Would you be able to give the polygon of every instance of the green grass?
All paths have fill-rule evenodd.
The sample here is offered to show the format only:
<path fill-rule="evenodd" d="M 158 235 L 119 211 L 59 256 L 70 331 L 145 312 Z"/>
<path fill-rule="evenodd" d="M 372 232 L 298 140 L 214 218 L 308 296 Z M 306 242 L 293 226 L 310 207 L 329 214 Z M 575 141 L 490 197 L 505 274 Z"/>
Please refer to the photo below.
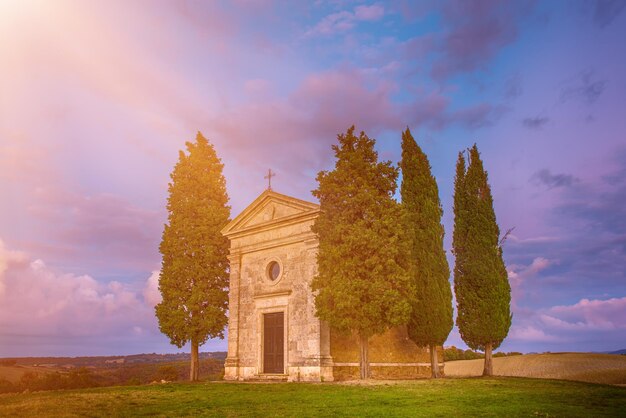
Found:
<path fill-rule="evenodd" d="M 564 381 L 515 378 L 421 380 L 401 383 L 366 385 L 282 383 L 267 384 L 211 382 L 194 384 L 178 383 L 159 385 L 104 388 L 0 395 L 0 416 L 226 416 L 231 417 L 244 416 L 387 416 L 496 416 L 555 417 L 623 416 L 626 412 L 626 388 Z"/>

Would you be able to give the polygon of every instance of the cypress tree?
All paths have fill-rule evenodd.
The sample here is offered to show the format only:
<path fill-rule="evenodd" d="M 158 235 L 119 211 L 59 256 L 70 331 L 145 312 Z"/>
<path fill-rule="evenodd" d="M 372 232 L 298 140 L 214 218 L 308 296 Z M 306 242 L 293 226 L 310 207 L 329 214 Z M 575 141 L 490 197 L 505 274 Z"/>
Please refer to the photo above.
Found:
<path fill-rule="evenodd" d="M 378 162 L 378 155 L 374 148 L 375 141 L 362 132 L 356 137 L 353 126 L 344 134 L 338 135 L 339 145 L 333 145 L 336 160 L 333 171 L 322 171 L 317 175 L 318 188 L 312 192 L 320 201 L 321 212 L 312 229 L 319 237 L 318 272 L 311 285 L 315 295 L 316 315 L 340 332 L 358 334 L 360 349 L 360 370 L 362 379 L 369 378 L 368 339 L 373 335 L 382 333 L 390 327 L 406 323 L 410 312 L 408 297 L 410 285 L 407 269 L 407 250 L 403 233 L 401 205 L 393 199 L 399 170 L 392 166 L 391 162 Z"/>
<path fill-rule="evenodd" d="M 465 158 L 459 153 L 456 171 L 454 205 L 455 225 L 453 237 L 453 244 L 455 259 L 454 279 L 457 304 L 457 324 L 462 338 L 470 348 L 485 351 L 484 376 L 492 376 L 492 351 L 498 347 L 507 335 L 511 324 L 512 316 L 510 312 L 510 287 L 499 241 L 500 232 L 496 220 L 490 188 L 476 144 L 469 151 L 469 167 L 465 170 Z"/>
<path fill-rule="evenodd" d="M 431 167 L 427 157 L 415 141 L 408 128 L 402 134 L 402 155 L 401 166 L 402 172 L 401 195 L 407 223 L 406 228 L 410 245 L 411 277 L 414 284 L 414 294 L 412 300 L 412 313 L 407 326 L 409 337 L 419 346 L 428 346 L 431 354 L 431 373 L 433 378 L 440 377 L 436 347 L 444 344 L 453 326 L 452 309 L 452 294 L 449 281 L 450 271 L 443 247 L 444 230 L 441 220 L 443 212 L 438 193 L 438 187 L 435 179 L 431 173 Z"/>
<path fill-rule="evenodd" d="M 219 231 L 229 222 L 230 210 L 223 171 L 223 165 L 218 157 L 212 144 L 198 132 L 195 143 L 186 142 L 187 154 L 180 150 L 179 159 L 172 173 L 167 204 L 168 222 L 165 226 L 159 249 L 162 255 L 162 264 L 159 287 L 163 300 L 155 308 L 161 332 L 168 336 L 172 344 L 180 348 L 187 343 L 191 342 L 191 357 L 190 380 L 198 380 L 198 348 L 210 338 L 224 338 L 223 331 L 227 322 L 228 284 L 228 241 Z"/>

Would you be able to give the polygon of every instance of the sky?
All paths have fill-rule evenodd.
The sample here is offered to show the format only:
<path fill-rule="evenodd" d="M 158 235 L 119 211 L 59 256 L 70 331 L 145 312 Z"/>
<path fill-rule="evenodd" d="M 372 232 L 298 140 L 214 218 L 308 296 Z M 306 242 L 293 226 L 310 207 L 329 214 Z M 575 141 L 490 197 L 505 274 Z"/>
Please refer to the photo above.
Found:
<path fill-rule="evenodd" d="M 266 189 L 264 175 L 270 167 L 277 175 L 271 181 L 275 191 L 314 202 L 315 175 L 334 166 L 332 143 L 353 124 L 375 139 L 380 159 L 399 162 L 401 133 L 407 126 L 429 158 L 444 208 L 445 244 L 451 265 L 452 201 L 455 162 L 459 153 L 476 142 L 487 170 L 501 232 L 514 228 L 503 247 L 512 293 L 513 326 L 499 350 L 529 352 L 560 351 L 612 351 L 626 347 L 626 0 L 521 1 L 469 0 L 431 1 L 324 1 L 296 2 L 275 0 L 197 1 L 0 0 L 0 350 L 0 356 L 65 356 L 179 352 L 159 330 L 153 307 L 158 302 L 159 244 L 166 217 L 168 179 L 182 149 L 201 131 L 214 145 L 223 163 L 233 218 Z M 226 350 L 225 340 L 208 340 L 201 351 Z M 445 344 L 466 348 L 455 327 Z"/>

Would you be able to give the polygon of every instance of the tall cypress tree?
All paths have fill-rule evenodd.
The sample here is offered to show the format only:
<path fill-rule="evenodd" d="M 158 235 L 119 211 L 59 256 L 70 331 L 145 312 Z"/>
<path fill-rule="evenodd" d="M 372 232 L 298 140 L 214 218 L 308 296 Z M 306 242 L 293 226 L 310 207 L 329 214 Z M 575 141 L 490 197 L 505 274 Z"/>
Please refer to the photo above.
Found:
<path fill-rule="evenodd" d="M 322 171 L 317 175 L 318 188 L 312 192 L 320 201 L 321 212 L 312 229 L 319 237 L 318 272 L 311 285 L 314 292 L 317 316 L 339 331 L 356 333 L 359 337 L 361 378 L 369 378 L 368 339 L 373 335 L 382 333 L 390 327 L 406 323 L 410 312 L 408 294 L 411 284 L 408 276 L 406 240 L 403 236 L 402 211 L 399 203 L 394 200 L 398 170 L 389 162 L 378 162 L 378 156 L 374 148 L 375 141 L 362 132 L 356 137 L 353 126 L 344 134 L 338 135 L 339 145 L 332 146 L 336 157 L 335 168 L 331 171 Z"/>
<path fill-rule="evenodd" d="M 407 326 L 409 336 L 418 346 L 429 346 L 431 355 L 431 373 L 433 378 L 440 377 L 436 347 L 443 344 L 447 338 L 453 326 L 452 307 L 452 294 L 449 281 L 450 271 L 443 247 L 444 230 L 441 220 L 443 212 L 438 193 L 438 187 L 435 179 L 431 173 L 431 167 L 427 157 L 415 141 L 408 128 L 402 134 L 402 157 L 401 164 L 402 174 L 401 195 L 406 218 L 408 237 L 410 244 L 411 278 L 414 284 L 414 292 L 412 303 L 412 313 Z"/>
<path fill-rule="evenodd" d="M 159 249 L 162 255 L 162 264 L 159 286 L 163 299 L 155 308 L 161 332 L 168 336 L 172 344 L 180 348 L 187 343 L 191 342 L 191 357 L 190 380 L 198 380 L 198 348 L 210 338 L 224 338 L 223 331 L 227 322 L 228 284 L 228 241 L 219 231 L 229 222 L 230 210 L 223 171 L 223 166 L 212 145 L 198 132 L 195 143 L 186 142 L 187 154 L 180 150 L 179 159 L 172 173 L 167 208 L 169 214 Z"/>
<path fill-rule="evenodd" d="M 492 376 L 492 350 L 498 348 L 507 335 L 511 324 L 512 316 L 510 310 L 510 287 L 499 241 L 499 231 L 493 207 L 493 200 L 485 171 L 476 144 L 469 151 L 469 167 L 465 170 L 465 158 L 459 153 L 456 172 L 454 204 L 455 223 L 453 242 L 455 259 L 454 279 L 458 313 L 456 322 L 462 338 L 471 349 L 485 350 L 485 361 L 483 375 Z"/>

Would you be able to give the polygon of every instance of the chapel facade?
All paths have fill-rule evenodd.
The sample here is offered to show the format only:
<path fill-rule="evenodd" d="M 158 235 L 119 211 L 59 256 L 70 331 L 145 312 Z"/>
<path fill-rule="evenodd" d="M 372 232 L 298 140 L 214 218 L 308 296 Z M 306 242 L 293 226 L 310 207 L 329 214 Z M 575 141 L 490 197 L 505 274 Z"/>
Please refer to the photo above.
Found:
<path fill-rule="evenodd" d="M 221 232 L 230 239 L 230 276 L 228 342 L 228 352 L 225 364 L 225 380 L 335 381 L 359 378 L 359 349 L 357 336 L 345 336 L 331 329 L 326 323 L 315 316 L 314 296 L 309 285 L 317 272 L 318 239 L 311 228 L 320 211 L 319 205 L 277 193 L 269 189 L 264 192 L 226 226 Z M 403 379 L 430 376 L 429 348 L 416 346 L 408 337 L 405 327 L 396 327 L 381 335 L 372 337 L 369 344 L 370 374 L 372 378 L 394 378 Z"/>

